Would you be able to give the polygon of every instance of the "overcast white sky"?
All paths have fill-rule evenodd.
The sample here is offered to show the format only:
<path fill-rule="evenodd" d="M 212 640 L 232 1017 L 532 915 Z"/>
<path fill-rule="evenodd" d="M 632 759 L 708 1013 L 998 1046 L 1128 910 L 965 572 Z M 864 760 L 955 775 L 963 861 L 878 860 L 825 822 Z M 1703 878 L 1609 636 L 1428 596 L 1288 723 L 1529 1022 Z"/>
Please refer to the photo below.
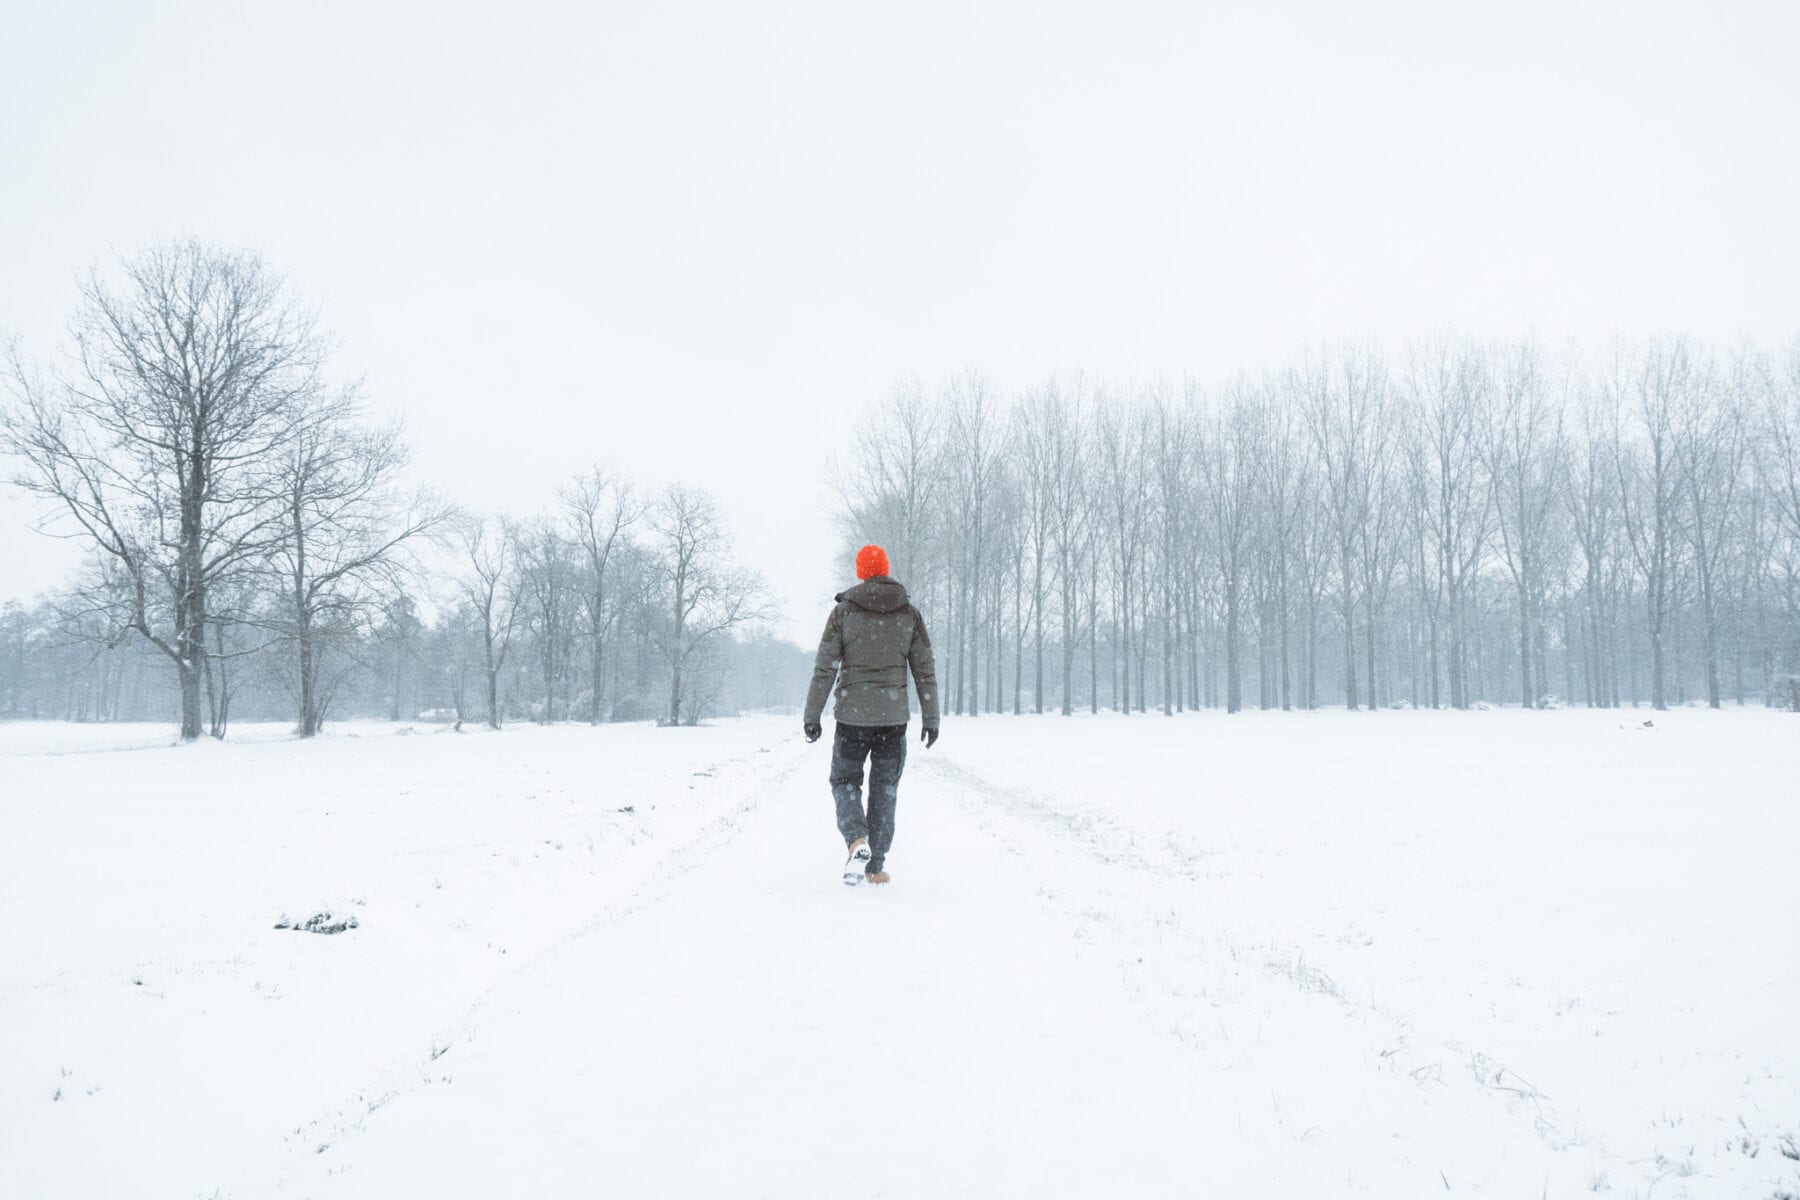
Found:
<path fill-rule="evenodd" d="M 473 504 L 527 512 L 547 500 L 554 481 L 593 459 L 616 459 L 649 483 L 679 478 L 713 489 L 732 515 L 742 558 L 765 571 L 790 609 L 789 636 L 810 641 L 850 564 L 836 562 L 822 472 L 863 406 L 908 370 L 931 378 L 974 363 L 1011 389 L 1070 365 L 1115 375 L 1217 374 L 1328 336 L 1371 333 L 1393 340 L 1447 323 L 1479 335 L 1537 331 L 1586 339 L 1665 328 L 1772 339 L 1800 329 L 1800 7 L 1791 3 L 1022 4 L 170 3 L 0 1 L 0 324 L 42 355 L 57 344 L 82 266 L 169 232 L 255 247 L 322 305 L 346 374 L 365 374 L 373 400 L 408 417 L 422 473 Z M 51 587 L 71 563 L 67 548 L 31 532 L 27 502 L 0 494 L 0 600 Z"/>

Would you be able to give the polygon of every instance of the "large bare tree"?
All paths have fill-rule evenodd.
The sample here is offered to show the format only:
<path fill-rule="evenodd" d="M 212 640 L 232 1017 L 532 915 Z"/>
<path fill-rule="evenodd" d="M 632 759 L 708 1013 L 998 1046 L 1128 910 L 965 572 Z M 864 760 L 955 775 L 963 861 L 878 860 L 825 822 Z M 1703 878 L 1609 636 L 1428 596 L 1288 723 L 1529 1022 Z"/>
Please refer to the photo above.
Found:
<path fill-rule="evenodd" d="M 18 461 L 15 482 L 52 502 L 60 527 L 110 559 L 124 588 L 119 620 L 165 654 L 178 673 L 183 739 L 198 738 L 202 727 L 202 688 L 208 661 L 209 591 L 268 552 L 286 536 L 281 494 L 272 477 L 316 410 L 327 347 L 312 310 L 255 254 L 183 239 L 161 244 L 86 277 L 71 325 L 73 346 L 57 370 L 46 376 L 15 357 L 7 375 L 13 395 L 0 436 Z"/>

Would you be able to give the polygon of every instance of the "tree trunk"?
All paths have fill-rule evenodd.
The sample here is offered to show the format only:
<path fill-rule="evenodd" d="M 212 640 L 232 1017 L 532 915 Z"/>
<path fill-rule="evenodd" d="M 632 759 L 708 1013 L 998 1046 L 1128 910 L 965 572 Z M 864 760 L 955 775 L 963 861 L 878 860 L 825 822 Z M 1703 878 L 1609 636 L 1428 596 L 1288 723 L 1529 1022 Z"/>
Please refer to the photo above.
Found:
<path fill-rule="evenodd" d="M 1044 593 L 1041 555 L 1035 568 L 1033 621 L 1034 625 L 1034 712 L 1041 715 L 1044 710 L 1043 688 L 1044 682 L 1044 645 L 1043 612 Z"/>
<path fill-rule="evenodd" d="M 1118 639 L 1116 643 L 1119 662 L 1121 693 L 1118 699 L 1120 711 L 1128 715 L 1131 711 L 1131 624 L 1129 580 L 1127 575 L 1122 581 L 1120 590 Z"/>
<path fill-rule="evenodd" d="M 606 621 L 604 617 L 604 587 L 599 585 L 591 595 L 591 610 L 590 623 L 593 642 L 591 657 L 592 689 L 590 701 L 590 724 L 597 725 L 603 721 L 605 715 L 603 705 L 604 686 Z"/>
<path fill-rule="evenodd" d="M 1537 707 L 1535 693 L 1532 684 L 1533 672 L 1532 668 L 1530 630 L 1531 626 L 1528 602 L 1521 584 L 1521 593 L 1519 599 L 1519 614 L 1520 624 L 1519 635 L 1522 708 L 1531 709 Z"/>
<path fill-rule="evenodd" d="M 1226 713 L 1238 713 L 1241 709 L 1241 667 L 1239 647 L 1238 585 L 1234 579 L 1228 578 L 1226 582 L 1226 615 L 1225 638 L 1226 680 Z"/>
<path fill-rule="evenodd" d="M 1307 606 L 1306 633 L 1305 690 L 1304 707 L 1309 711 L 1318 709 L 1317 659 L 1318 655 L 1318 605 L 1316 596 L 1308 599 Z"/>
<path fill-rule="evenodd" d="M 1718 643 L 1714 604 L 1709 580 L 1702 579 L 1702 614 L 1704 627 L 1705 672 L 1708 704 L 1711 709 L 1721 709 L 1721 691 Z"/>
<path fill-rule="evenodd" d="M 1367 707 L 1369 711 L 1376 711 L 1379 706 L 1377 686 L 1377 614 L 1373 600 L 1366 601 L 1367 621 L 1365 632 L 1365 642 L 1367 662 Z"/>
<path fill-rule="evenodd" d="M 1077 633 L 1071 616 L 1074 606 L 1074 586 L 1071 580 L 1069 564 L 1066 557 L 1062 560 L 1063 590 L 1062 619 L 1063 623 L 1062 644 L 1062 685 L 1061 712 L 1065 717 L 1073 714 L 1073 677 L 1075 650 Z"/>
<path fill-rule="evenodd" d="M 316 687 L 315 652 L 312 635 L 309 625 L 303 623 L 299 632 L 298 645 L 299 697 L 299 737 L 313 737 L 318 731 L 318 721 Z"/>
<path fill-rule="evenodd" d="M 1163 580 L 1163 620 L 1160 625 L 1163 632 L 1163 701 L 1163 716 L 1175 716 L 1175 648 L 1174 623 L 1171 610 L 1175 605 L 1166 574 Z M 1168 557 L 1165 553 L 1163 570 L 1168 570 Z"/>
<path fill-rule="evenodd" d="M 498 693 L 497 679 L 499 667 L 495 660 L 491 630 L 485 637 L 488 724 L 491 729 L 497 730 L 501 728 L 497 699 Z"/>
<path fill-rule="evenodd" d="M 1667 709 L 1665 674 L 1664 615 L 1660 606 L 1653 604 L 1650 621 L 1651 669 L 1651 703 L 1653 710 L 1662 711 Z"/>
<path fill-rule="evenodd" d="M 1279 684 L 1280 706 L 1283 711 L 1291 711 L 1292 705 L 1291 686 L 1291 632 L 1292 622 L 1287 569 L 1284 560 L 1278 577 L 1277 590 L 1277 602 L 1279 606 Z M 1283 545 L 1277 551 L 1285 555 L 1287 549 Z"/>
<path fill-rule="evenodd" d="M 1022 714 L 1022 685 L 1024 670 L 1025 623 L 1022 605 L 1023 583 L 1022 562 L 1015 566 L 1014 617 L 1013 714 Z M 1002 636 L 997 622 L 997 637 Z"/>
<path fill-rule="evenodd" d="M 180 734 L 183 741 L 196 741 L 202 734 L 201 708 L 202 704 L 200 673 L 188 662 L 178 662 L 177 666 L 180 685 L 181 713 Z"/>
<path fill-rule="evenodd" d="M 1092 713 L 1097 714 L 1099 710 L 1098 671 L 1098 634 L 1097 587 L 1091 590 L 1090 597 L 1089 629 L 1090 707 Z"/>
<path fill-rule="evenodd" d="M 602 700 L 604 673 L 603 632 L 596 621 L 593 631 L 593 645 L 591 657 L 591 689 L 589 719 L 591 725 L 599 725 L 602 721 Z"/>

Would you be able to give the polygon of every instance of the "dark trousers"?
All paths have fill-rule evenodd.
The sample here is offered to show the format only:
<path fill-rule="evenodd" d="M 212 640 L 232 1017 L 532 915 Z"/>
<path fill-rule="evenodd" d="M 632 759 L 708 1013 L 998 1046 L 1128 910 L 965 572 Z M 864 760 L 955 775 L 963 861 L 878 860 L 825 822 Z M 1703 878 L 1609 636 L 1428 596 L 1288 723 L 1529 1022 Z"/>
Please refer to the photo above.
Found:
<path fill-rule="evenodd" d="M 836 723 L 830 772 L 830 783 L 836 806 L 838 827 L 847 845 L 861 838 L 868 838 L 872 855 L 869 870 L 880 870 L 893 841 L 898 784 L 905 765 L 908 725 L 869 727 Z M 870 762 L 868 802 L 866 816 L 861 799 L 865 758 Z"/>

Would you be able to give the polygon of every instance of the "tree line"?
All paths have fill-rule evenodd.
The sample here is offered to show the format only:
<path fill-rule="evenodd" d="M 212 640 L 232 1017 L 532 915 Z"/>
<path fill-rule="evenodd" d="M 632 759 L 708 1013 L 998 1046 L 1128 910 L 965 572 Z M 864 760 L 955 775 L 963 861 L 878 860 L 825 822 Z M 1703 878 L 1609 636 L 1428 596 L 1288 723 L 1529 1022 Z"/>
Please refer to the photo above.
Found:
<path fill-rule="evenodd" d="M 1485 343 L 1444 332 L 1391 352 L 1370 341 L 1319 347 L 1255 375 L 1128 385 L 1071 372 L 1009 396 L 973 369 L 931 387 L 907 378 L 865 412 L 831 477 L 846 543 L 879 542 L 932 621 L 948 712 L 989 712 L 1351 707 L 1760 702 L 1800 707 L 1800 345 L 1714 347 L 1681 334 L 1553 350 L 1532 339 Z M 6 355 L 0 438 L 15 483 L 43 499 L 54 529 L 88 548 L 80 579 L 47 601 L 0 608 L 0 717 L 178 718 L 183 736 L 223 735 L 233 716 L 292 716 L 302 735 L 340 714 L 484 721 L 657 719 L 674 725 L 741 708 L 793 707 L 804 690 L 806 653 L 764 633 L 771 603 L 760 578 L 734 561 L 726 520 L 710 495 L 679 483 L 650 489 L 603 465 L 565 479 L 535 514 L 477 514 L 413 483 L 403 430 L 373 418 L 359 385 L 335 381 L 317 313 L 256 255 L 185 239 L 156 246 L 85 278 L 66 346 L 47 368 L 13 344 Z"/>
<path fill-rule="evenodd" d="M 710 495 L 680 483 L 643 493 L 625 473 L 597 466 L 565 482 L 542 512 L 512 517 L 471 512 L 408 480 L 409 454 L 400 426 L 374 420 L 359 385 L 335 382 L 318 314 L 256 255 L 188 239 L 159 245 L 85 277 L 66 349 L 48 368 L 13 343 L 6 356 L 0 440 L 16 485 L 44 500 L 51 530 L 80 540 L 88 552 L 79 580 L 49 601 L 0 609 L 0 715 L 99 720 L 177 715 L 182 737 L 223 736 L 233 716 L 291 714 L 304 737 L 339 713 L 480 720 L 651 719 L 690 725 L 714 710 L 782 704 L 805 681 L 799 652 L 757 631 L 771 612 L 763 581 L 734 562 L 725 518 Z"/>
<path fill-rule="evenodd" d="M 1221 381 L 1122 385 L 1075 372 L 1008 396 L 976 369 L 931 386 L 906 378 L 871 412 L 834 468 L 837 516 L 847 543 L 879 542 L 935 624 L 946 710 L 958 714 L 1203 708 L 1445 707 L 1755 703 L 1800 707 L 1800 339 L 1774 352 L 1749 344 L 1722 349 L 1680 334 L 1553 350 L 1534 339 L 1487 343 L 1444 332 L 1392 351 L 1358 340 L 1305 351 L 1278 367 Z"/>

